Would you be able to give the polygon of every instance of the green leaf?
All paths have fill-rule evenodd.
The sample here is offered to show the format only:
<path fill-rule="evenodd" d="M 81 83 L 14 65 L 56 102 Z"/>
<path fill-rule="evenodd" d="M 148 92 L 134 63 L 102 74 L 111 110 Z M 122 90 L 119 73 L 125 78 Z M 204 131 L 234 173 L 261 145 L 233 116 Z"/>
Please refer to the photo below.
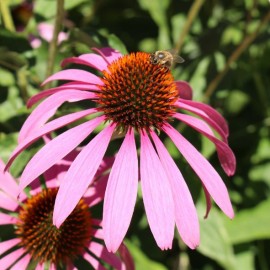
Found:
<path fill-rule="evenodd" d="M 125 240 L 125 244 L 126 244 L 128 248 L 131 253 L 135 263 L 135 269 L 139 269 L 156 270 L 166 270 L 167 268 L 163 265 L 154 261 L 153 261 L 147 257 L 145 255 L 138 247 L 130 242 Z"/>
<path fill-rule="evenodd" d="M 222 217 L 224 214 L 220 212 L 215 209 L 212 209 L 207 219 L 203 219 L 202 217 L 204 214 L 204 208 L 202 204 L 198 204 L 198 209 L 201 214 L 200 215 L 201 240 L 200 245 L 197 250 L 204 255 L 214 260 L 226 269 L 231 270 L 237 269 L 235 262 L 235 257 L 233 253 L 233 248 L 230 242 L 229 234 L 225 226 L 224 221 Z"/>
<path fill-rule="evenodd" d="M 234 26 L 230 26 L 224 31 L 221 39 L 221 43 L 224 45 L 232 43 L 232 44 L 236 45 L 240 43 L 243 38 L 243 32 L 238 28 Z"/>
<path fill-rule="evenodd" d="M 127 54 L 128 52 L 124 44 L 116 35 L 112 34 L 108 35 L 108 40 L 109 46 L 115 49 L 120 51 L 123 54 Z"/>
<path fill-rule="evenodd" d="M 34 8 L 34 12 L 37 16 L 38 15 L 47 20 L 47 19 L 55 17 L 56 13 L 57 1 L 53 0 L 46 0 L 48 1 L 40 0 L 36 0 L 35 3 Z"/>
<path fill-rule="evenodd" d="M 228 111 L 233 114 L 237 114 L 241 111 L 242 111 L 245 106 L 250 102 L 250 100 L 249 96 L 245 93 L 239 90 L 231 90 L 226 100 L 225 106 Z"/>
<path fill-rule="evenodd" d="M 194 91 L 193 92 L 193 99 L 196 100 L 200 100 L 200 99 L 202 96 L 203 90 L 206 86 L 206 75 L 210 61 L 210 59 L 211 58 L 207 57 L 205 58 L 199 62 L 195 71 L 192 76 L 192 77 L 189 81 L 190 85 L 191 84 Z"/>
<path fill-rule="evenodd" d="M 251 209 L 243 210 L 237 214 L 233 221 L 225 221 L 226 228 L 227 228 L 231 243 L 236 244 L 244 243 L 260 239 L 266 239 L 264 238 L 270 239 L 270 217 L 269 213 L 270 205 L 270 198 Z"/>
<path fill-rule="evenodd" d="M 64 6 L 65 10 L 69 10 L 74 8 L 84 3 L 88 3 L 86 4 L 91 5 L 93 4 L 93 1 L 85 0 L 67 0 L 69 1 L 65 1 Z"/>
<path fill-rule="evenodd" d="M 14 84 L 15 83 L 15 79 L 12 73 L 4 69 L 0 68 L 0 79 L 1 77 L 0 84 L 2 86 L 9 86 Z M 1 61 L 1 55 L 0 57 L 0 63 Z"/>
<path fill-rule="evenodd" d="M 254 270 L 255 270 L 254 259 L 254 251 L 250 250 L 239 253 L 239 254 L 236 255 L 236 263 L 237 269 Z"/>
<path fill-rule="evenodd" d="M 140 3 L 141 8 L 149 12 L 152 18 L 159 27 L 158 45 L 159 49 L 170 49 L 171 45 L 169 33 L 170 33 L 167 20 L 166 13 L 169 4 L 169 0 L 155 0 L 151 1 L 147 0 L 139 0 L 139 5 Z"/>

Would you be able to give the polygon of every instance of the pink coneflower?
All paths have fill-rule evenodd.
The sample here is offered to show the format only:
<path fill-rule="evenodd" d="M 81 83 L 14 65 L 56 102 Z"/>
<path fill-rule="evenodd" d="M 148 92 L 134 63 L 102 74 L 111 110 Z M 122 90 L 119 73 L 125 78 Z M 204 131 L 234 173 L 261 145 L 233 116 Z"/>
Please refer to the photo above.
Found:
<path fill-rule="evenodd" d="M 162 65 L 151 63 L 150 54 L 142 52 L 133 53 L 124 56 L 111 48 L 95 49 L 100 55 L 92 53 L 66 59 L 62 64 L 74 63 L 89 66 L 103 73 L 101 78 L 90 72 L 77 69 L 69 69 L 58 72 L 47 79 L 44 84 L 56 80 L 67 80 L 72 81 L 55 88 L 43 91 L 30 99 L 29 106 L 46 97 L 31 114 L 20 131 L 19 144 L 10 158 L 8 167 L 19 153 L 43 135 L 91 114 L 93 118 L 64 132 L 43 147 L 27 164 L 20 181 L 21 191 L 37 177 L 66 155 L 89 136 L 94 129 L 102 123 L 106 124 L 101 132 L 94 137 L 83 149 L 72 164 L 60 186 L 56 199 L 53 221 L 58 227 L 68 217 L 90 184 L 108 147 L 112 135 L 116 133 L 124 135 L 124 139 L 110 173 L 104 200 L 103 221 L 104 237 L 107 248 L 113 252 L 117 250 L 128 229 L 135 206 L 139 174 L 144 204 L 150 228 L 158 245 L 162 249 L 171 248 L 175 223 L 184 242 L 191 248 L 195 248 L 199 243 L 199 225 L 196 210 L 190 193 L 182 174 L 157 135 L 162 132 L 168 135 L 202 181 L 207 201 L 207 214 L 210 208 L 210 195 L 227 216 L 231 219 L 234 215 L 227 189 L 219 175 L 207 160 L 173 127 L 169 123 L 176 119 L 192 127 L 212 141 L 216 147 L 219 159 L 223 168 L 229 176 L 235 172 L 235 156 L 227 144 L 228 127 L 221 115 L 210 106 L 182 98 L 190 95 L 191 87 L 185 82 L 175 81 L 170 70 Z M 97 107 L 73 113 L 48 121 L 64 102 L 75 102 L 83 100 L 94 101 Z M 135 140 L 135 132 L 140 138 L 140 167 L 138 161 Z M 178 109 L 190 112 L 200 117 L 179 113 Z M 214 135 L 212 128 L 219 134 L 220 139 Z"/>
<path fill-rule="evenodd" d="M 107 175 L 102 175 L 103 169 L 97 173 L 97 177 L 101 177 L 101 181 L 95 182 L 93 186 L 87 189 L 86 193 L 60 228 L 55 227 L 52 222 L 52 218 L 54 203 L 58 188 L 58 180 L 61 180 L 70 164 L 68 160 L 55 165 L 44 174 L 46 180 L 46 187 L 42 187 L 37 181 L 34 181 L 28 197 L 25 192 L 21 194 L 22 199 L 20 204 L 16 200 L 19 188 L 15 179 L 8 173 L 3 173 L 5 164 L 0 160 L 0 208 L 5 209 L 0 215 L 0 226 L 5 225 L 10 225 L 13 229 L 13 233 L 11 237 L 0 243 L 0 269 L 25 270 L 31 265 L 32 269 L 35 265 L 35 269 L 59 269 L 80 269 L 80 258 L 86 261 L 96 269 L 106 269 L 105 264 L 109 265 L 115 269 L 134 269 L 133 262 L 129 253 L 122 243 L 119 249 L 119 254 L 121 258 L 109 252 L 102 244 L 103 236 L 103 232 L 101 228 L 101 221 L 93 218 L 90 211 L 91 207 L 101 201 L 103 197 L 105 189 Z M 106 169 L 106 165 L 102 168 Z"/>

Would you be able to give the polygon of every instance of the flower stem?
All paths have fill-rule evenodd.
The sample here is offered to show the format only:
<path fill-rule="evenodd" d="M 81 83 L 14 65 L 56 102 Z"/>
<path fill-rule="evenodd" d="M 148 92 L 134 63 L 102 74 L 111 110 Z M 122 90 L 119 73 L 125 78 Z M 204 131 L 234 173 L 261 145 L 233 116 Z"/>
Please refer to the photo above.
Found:
<path fill-rule="evenodd" d="M 182 47 L 182 46 L 184 42 L 185 38 L 189 31 L 191 27 L 192 23 L 197 15 L 201 7 L 204 2 L 204 0 L 198 0 L 194 1 L 192 6 L 191 7 L 187 16 L 187 19 L 184 25 L 183 30 L 175 47 L 175 49 L 180 55 Z"/>
<path fill-rule="evenodd" d="M 56 55 L 57 50 L 58 38 L 59 33 L 61 29 L 63 19 L 64 11 L 64 0 L 57 0 L 57 10 L 56 17 L 54 25 L 54 28 L 53 37 L 50 43 L 49 47 L 48 62 L 46 75 L 47 77 L 51 75 L 53 73 L 53 69 Z"/>
<path fill-rule="evenodd" d="M 0 3 L 0 12 L 2 16 L 4 25 L 5 25 L 5 28 L 12 32 L 15 32 L 15 29 L 11 14 L 8 6 L 8 0 L 1 0 Z"/>
<path fill-rule="evenodd" d="M 270 19 L 270 10 L 261 21 L 257 28 L 251 34 L 246 36 L 236 49 L 233 52 L 226 63 L 225 66 L 221 72 L 217 74 L 217 75 L 210 83 L 204 94 L 204 100 L 207 101 L 211 96 L 219 84 L 230 68 L 231 64 L 237 60 L 245 50 L 255 39 L 263 27 L 267 24 Z"/>

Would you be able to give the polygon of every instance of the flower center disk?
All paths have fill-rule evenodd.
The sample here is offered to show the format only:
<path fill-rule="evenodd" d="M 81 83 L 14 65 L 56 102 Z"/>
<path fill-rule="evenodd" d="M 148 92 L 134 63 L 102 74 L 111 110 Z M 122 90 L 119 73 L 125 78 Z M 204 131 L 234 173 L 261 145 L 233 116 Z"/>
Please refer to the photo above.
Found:
<path fill-rule="evenodd" d="M 81 200 L 71 214 L 62 225 L 59 229 L 52 224 L 52 216 L 56 195 L 58 189 L 46 189 L 26 201 L 19 213 L 16 233 L 21 240 L 21 244 L 33 258 L 39 262 L 51 261 L 57 265 L 65 264 L 73 260 L 78 256 L 82 254 L 84 250 L 91 238 L 91 218 L 88 210 L 88 206 Z"/>
<path fill-rule="evenodd" d="M 141 52 L 126 55 L 118 59 L 108 66 L 108 71 L 103 72 L 104 75 L 102 79 L 104 84 L 98 94 L 98 102 L 100 106 L 100 110 L 103 111 L 107 119 L 113 121 L 117 126 L 126 130 L 130 128 L 143 129 L 147 130 L 151 128 L 160 129 L 168 120 L 174 111 L 174 104 L 178 97 L 178 93 L 171 71 L 167 68 L 159 64 L 151 64 L 150 54 Z"/>

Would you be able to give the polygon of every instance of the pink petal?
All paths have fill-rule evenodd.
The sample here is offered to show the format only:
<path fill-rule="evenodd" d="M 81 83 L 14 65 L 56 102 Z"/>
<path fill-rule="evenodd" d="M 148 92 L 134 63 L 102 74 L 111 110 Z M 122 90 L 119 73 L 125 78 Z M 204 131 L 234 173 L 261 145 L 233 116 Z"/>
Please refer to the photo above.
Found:
<path fill-rule="evenodd" d="M 194 101 L 188 100 L 181 100 L 180 103 L 188 105 L 194 108 L 195 109 L 199 109 L 197 110 L 201 111 L 201 114 L 204 114 L 213 121 L 222 129 L 226 136 L 230 135 L 229 134 L 228 124 L 226 122 L 222 115 L 217 111 L 210 106 L 206 104 Z"/>
<path fill-rule="evenodd" d="M 35 270 L 45 270 L 45 263 L 38 263 Z"/>
<path fill-rule="evenodd" d="M 9 266 L 15 262 L 22 256 L 25 251 L 23 248 L 19 248 L 21 249 L 16 250 L 0 259 L 0 263 L 1 269 L 8 269 Z"/>
<path fill-rule="evenodd" d="M 47 78 L 42 84 L 42 86 L 48 83 L 49 82 L 57 80 L 64 80 L 82 82 L 91 84 L 102 85 L 103 85 L 103 83 L 101 79 L 97 76 L 87 71 L 76 69 L 66 69 L 68 70 L 63 70 L 56 73 Z"/>
<path fill-rule="evenodd" d="M 19 206 L 17 202 L 16 203 L 15 199 L 11 199 L 8 195 L 0 190 L 0 208 L 7 209 L 5 210 L 13 211 Z"/>
<path fill-rule="evenodd" d="M 93 267 L 93 269 L 104 270 L 108 270 L 104 267 L 103 267 L 101 263 L 95 258 L 88 253 L 86 251 L 83 255 L 83 258 L 90 263 Z"/>
<path fill-rule="evenodd" d="M 88 247 L 89 251 L 96 255 L 96 257 L 107 263 L 116 269 L 121 269 L 121 262 L 119 258 L 113 253 L 108 252 L 108 251 L 104 246 L 99 243 L 92 241 L 91 241 Z"/>
<path fill-rule="evenodd" d="M 102 116 L 100 117 L 82 124 L 71 129 L 63 133 L 48 143 L 36 153 L 33 157 L 28 163 L 22 174 L 20 181 L 19 187 L 21 191 L 36 178 L 64 157 L 70 152 L 86 138 L 105 118 Z"/>
<path fill-rule="evenodd" d="M 27 269 L 27 265 L 28 266 L 31 259 L 31 255 L 30 257 L 27 253 L 26 255 L 22 257 L 19 261 L 16 261 L 18 262 L 9 269 L 12 270 L 22 270 Z"/>
<path fill-rule="evenodd" d="M 116 252 L 124 238 L 130 224 L 136 200 L 138 185 L 138 162 L 133 129 L 131 131 L 127 133 L 120 149 L 117 155 L 110 174 L 105 194 L 103 213 L 103 222 L 104 238 L 107 249 L 112 252 Z"/>
<path fill-rule="evenodd" d="M 49 270 L 56 270 L 57 268 L 55 264 L 51 263 L 50 264 Z"/>
<path fill-rule="evenodd" d="M 50 42 L 52 40 L 53 36 L 54 26 L 50 24 L 46 23 L 42 22 L 44 23 L 39 23 L 37 28 L 38 28 L 39 35 L 45 40 L 48 42 Z M 62 32 L 60 32 L 58 36 L 58 44 L 60 44 L 60 43 L 68 38 L 68 35 L 66 33 Z"/>
<path fill-rule="evenodd" d="M 96 85 L 92 84 L 79 83 L 75 83 L 71 82 L 72 83 L 67 83 L 55 88 L 44 90 L 33 96 L 29 99 L 27 103 L 27 107 L 30 108 L 36 103 L 42 99 L 55 93 L 67 90 L 76 90 L 74 91 L 81 90 L 86 90 L 99 91 L 100 89 L 100 87 Z"/>
<path fill-rule="evenodd" d="M 46 186 L 49 183 L 53 185 L 58 187 L 60 182 L 61 181 L 62 181 L 66 173 L 73 161 L 79 153 L 79 152 L 81 152 L 76 149 L 75 149 L 72 151 L 60 161 L 58 162 L 43 173 L 44 178 L 46 182 Z M 72 158 L 71 159 L 71 160 L 68 159 Z"/>
<path fill-rule="evenodd" d="M 92 225 L 96 227 L 101 227 L 102 225 L 102 221 L 98 219 L 94 219 L 93 217 L 92 221 Z"/>
<path fill-rule="evenodd" d="M 92 207 L 97 204 L 103 201 L 108 180 L 109 175 L 107 175 L 100 178 L 96 181 L 96 185 L 94 186 L 89 187 L 85 194 L 84 195 L 84 199 L 85 203 Z"/>
<path fill-rule="evenodd" d="M 173 199 L 170 184 L 163 167 L 146 133 L 141 132 L 141 146 L 140 163 L 141 185 L 144 204 L 150 228 L 158 245 L 162 250 L 171 248 L 174 232 L 174 224 L 175 220 Z"/>
<path fill-rule="evenodd" d="M 196 248 L 199 245 L 200 239 L 199 222 L 195 206 L 187 185 L 181 173 L 163 144 L 154 132 L 152 130 L 151 135 L 154 141 L 159 156 L 164 169 L 170 182 L 172 192 L 174 201 L 175 209 L 176 224 L 180 234 L 184 242 L 192 249 Z"/>
<path fill-rule="evenodd" d="M 61 64 L 62 68 L 63 67 L 70 63 L 80 64 L 85 65 L 96 68 L 96 69 L 100 71 L 107 70 L 107 62 L 100 56 L 96 54 L 84 54 L 77 57 L 71 57 L 64 60 Z"/>
<path fill-rule="evenodd" d="M 59 92 L 49 97 L 37 106 L 27 119 L 21 129 L 18 140 L 20 144 L 24 140 L 29 136 L 30 136 L 32 132 L 37 130 L 45 124 L 49 118 L 53 116 L 58 108 L 66 101 L 70 102 L 74 102 L 87 99 L 91 99 L 94 97 L 94 93 L 83 91 L 69 90 L 64 91 L 66 92 Z"/>
<path fill-rule="evenodd" d="M 60 186 L 56 199 L 53 217 L 53 223 L 59 228 L 60 226 L 73 210 L 93 180 L 95 175 L 102 160 L 109 143 L 112 134 L 115 127 L 116 126 L 112 125 L 107 127 L 96 136 L 89 144 L 85 146 L 81 152 L 77 157 L 72 164 Z"/>
<path fill-rule="evenodd" d="M 176 86 L 179 93 L 179 97 L 182 99 L 192 100 L 193 91 L 191 87 L 187 82 L 183 81 L 175 81 Z"/>
<path fill-rule="evenodd" d="M 47 134 L 53 131 L 71 123 L 80 119 L 88 115 L 96 112 L 96 109 L 90 109 L 88 110 L 82 111 L 63 116 L 51 121 L 38 129 L 32 132 L 26 139 L 21 142 L 13 152 L 11 155 L 9 160 L 6 166 L 6 170 L 10 167 L 12 163 L 18 155 L 37 140 L 46 134 Z"/>
<path fill-rule="evenodd" d="M 15 224 L 18 220 L 18 219 L 14 217 L 7 214 L 3 213 L 0 212 L 0 225 L 4 225 Z"/>
<path fill-rule="evenodd" d="M 91 49 L 99 53 L 104 59 L 108 64 L 110 64 L 114 61 L 123 56 L 122 55 L 120 52 L 109 47 L 105 47 L 107 48 L 93 48 Z"/>
<path fill-rule="evenodd" d="M 176 113 L 175 112 L 174 117 L 185 123 L 204 135 L 209 139 L 215 144 L 220 162 L 223 168 L 227 175 L 231 176 L 235 173 L 236 165 L 236 160 L 234 154 L 228 145 L 222 141 L 218 140 L 214 135 L 208 125 L 200 119 L 196 118 L 192 116 L 183 114 Z"/>
<path fill-rule="evenodd" d="M 5 166 L 4 162 L 0 159 L 0 188 L 4 191 L 9 195 L 14 198 L 16 198 L 18 193 L 18 189 L 19 189 L 18 185 L 14 179 L 10 174 L 9 172 L 5 172 Z"/>
<path fill-rule="evenodd" d="M 4 253 L 12 248 L 21 242 L 22 241 L 18 238 L 15 238 L 13 239 L 1 242 L 0 243 L 0 255 L 4 254 Z"/>
<path fill-rule="evenodd" d="M 164 131 L 168 134 L 179 150 L 199 177 L 214 200 L 221 209 L 228 217 L 233 218 L 234 216 L 234 212 L 232 207 L 227 189 L 221 178 L 209 162 L 199 153 L 195 147 L 182 136 L 179 132 L 175 130 L 172 126 L 168 125 L 167 127 L 164 127 Z"/>
<path fill-rule="evenodd" d="M 121 244 L 118 251 L 120 256 L 126 267 L 124 268 L 127 270 L 135 270 L 134 260 L 133 260 L 132 256 L 129 251 L 124 244 Z"/>
<path fill-rule="evenodd" d="M 227 137 L 228 137 L 219 125 L 214 121 L 204 112 L 198 109 L 183 103 L 182 104 L 182 99 L 181 102 L 176 102 L 175 105 L 179 107 L 181 109 L 186 110 L 190 112 L 194 113 L 206 121 L 212 128 L 216 130 L 221 137 L 224 142 L 227 142 Z"/>
<path fill-rule="evenodd" d="M 98 239 L 103 240 L 104 238 L 104 234 L 102 229 L 93 229 L 92 232 L 93 237 L 97 238 Z"/>
<path fill-rule="evenodd" d="M 79 269 L 72 264 L 73 263 L 68 263 L 66 266 L 66 270 L 77 270 Z"/>

